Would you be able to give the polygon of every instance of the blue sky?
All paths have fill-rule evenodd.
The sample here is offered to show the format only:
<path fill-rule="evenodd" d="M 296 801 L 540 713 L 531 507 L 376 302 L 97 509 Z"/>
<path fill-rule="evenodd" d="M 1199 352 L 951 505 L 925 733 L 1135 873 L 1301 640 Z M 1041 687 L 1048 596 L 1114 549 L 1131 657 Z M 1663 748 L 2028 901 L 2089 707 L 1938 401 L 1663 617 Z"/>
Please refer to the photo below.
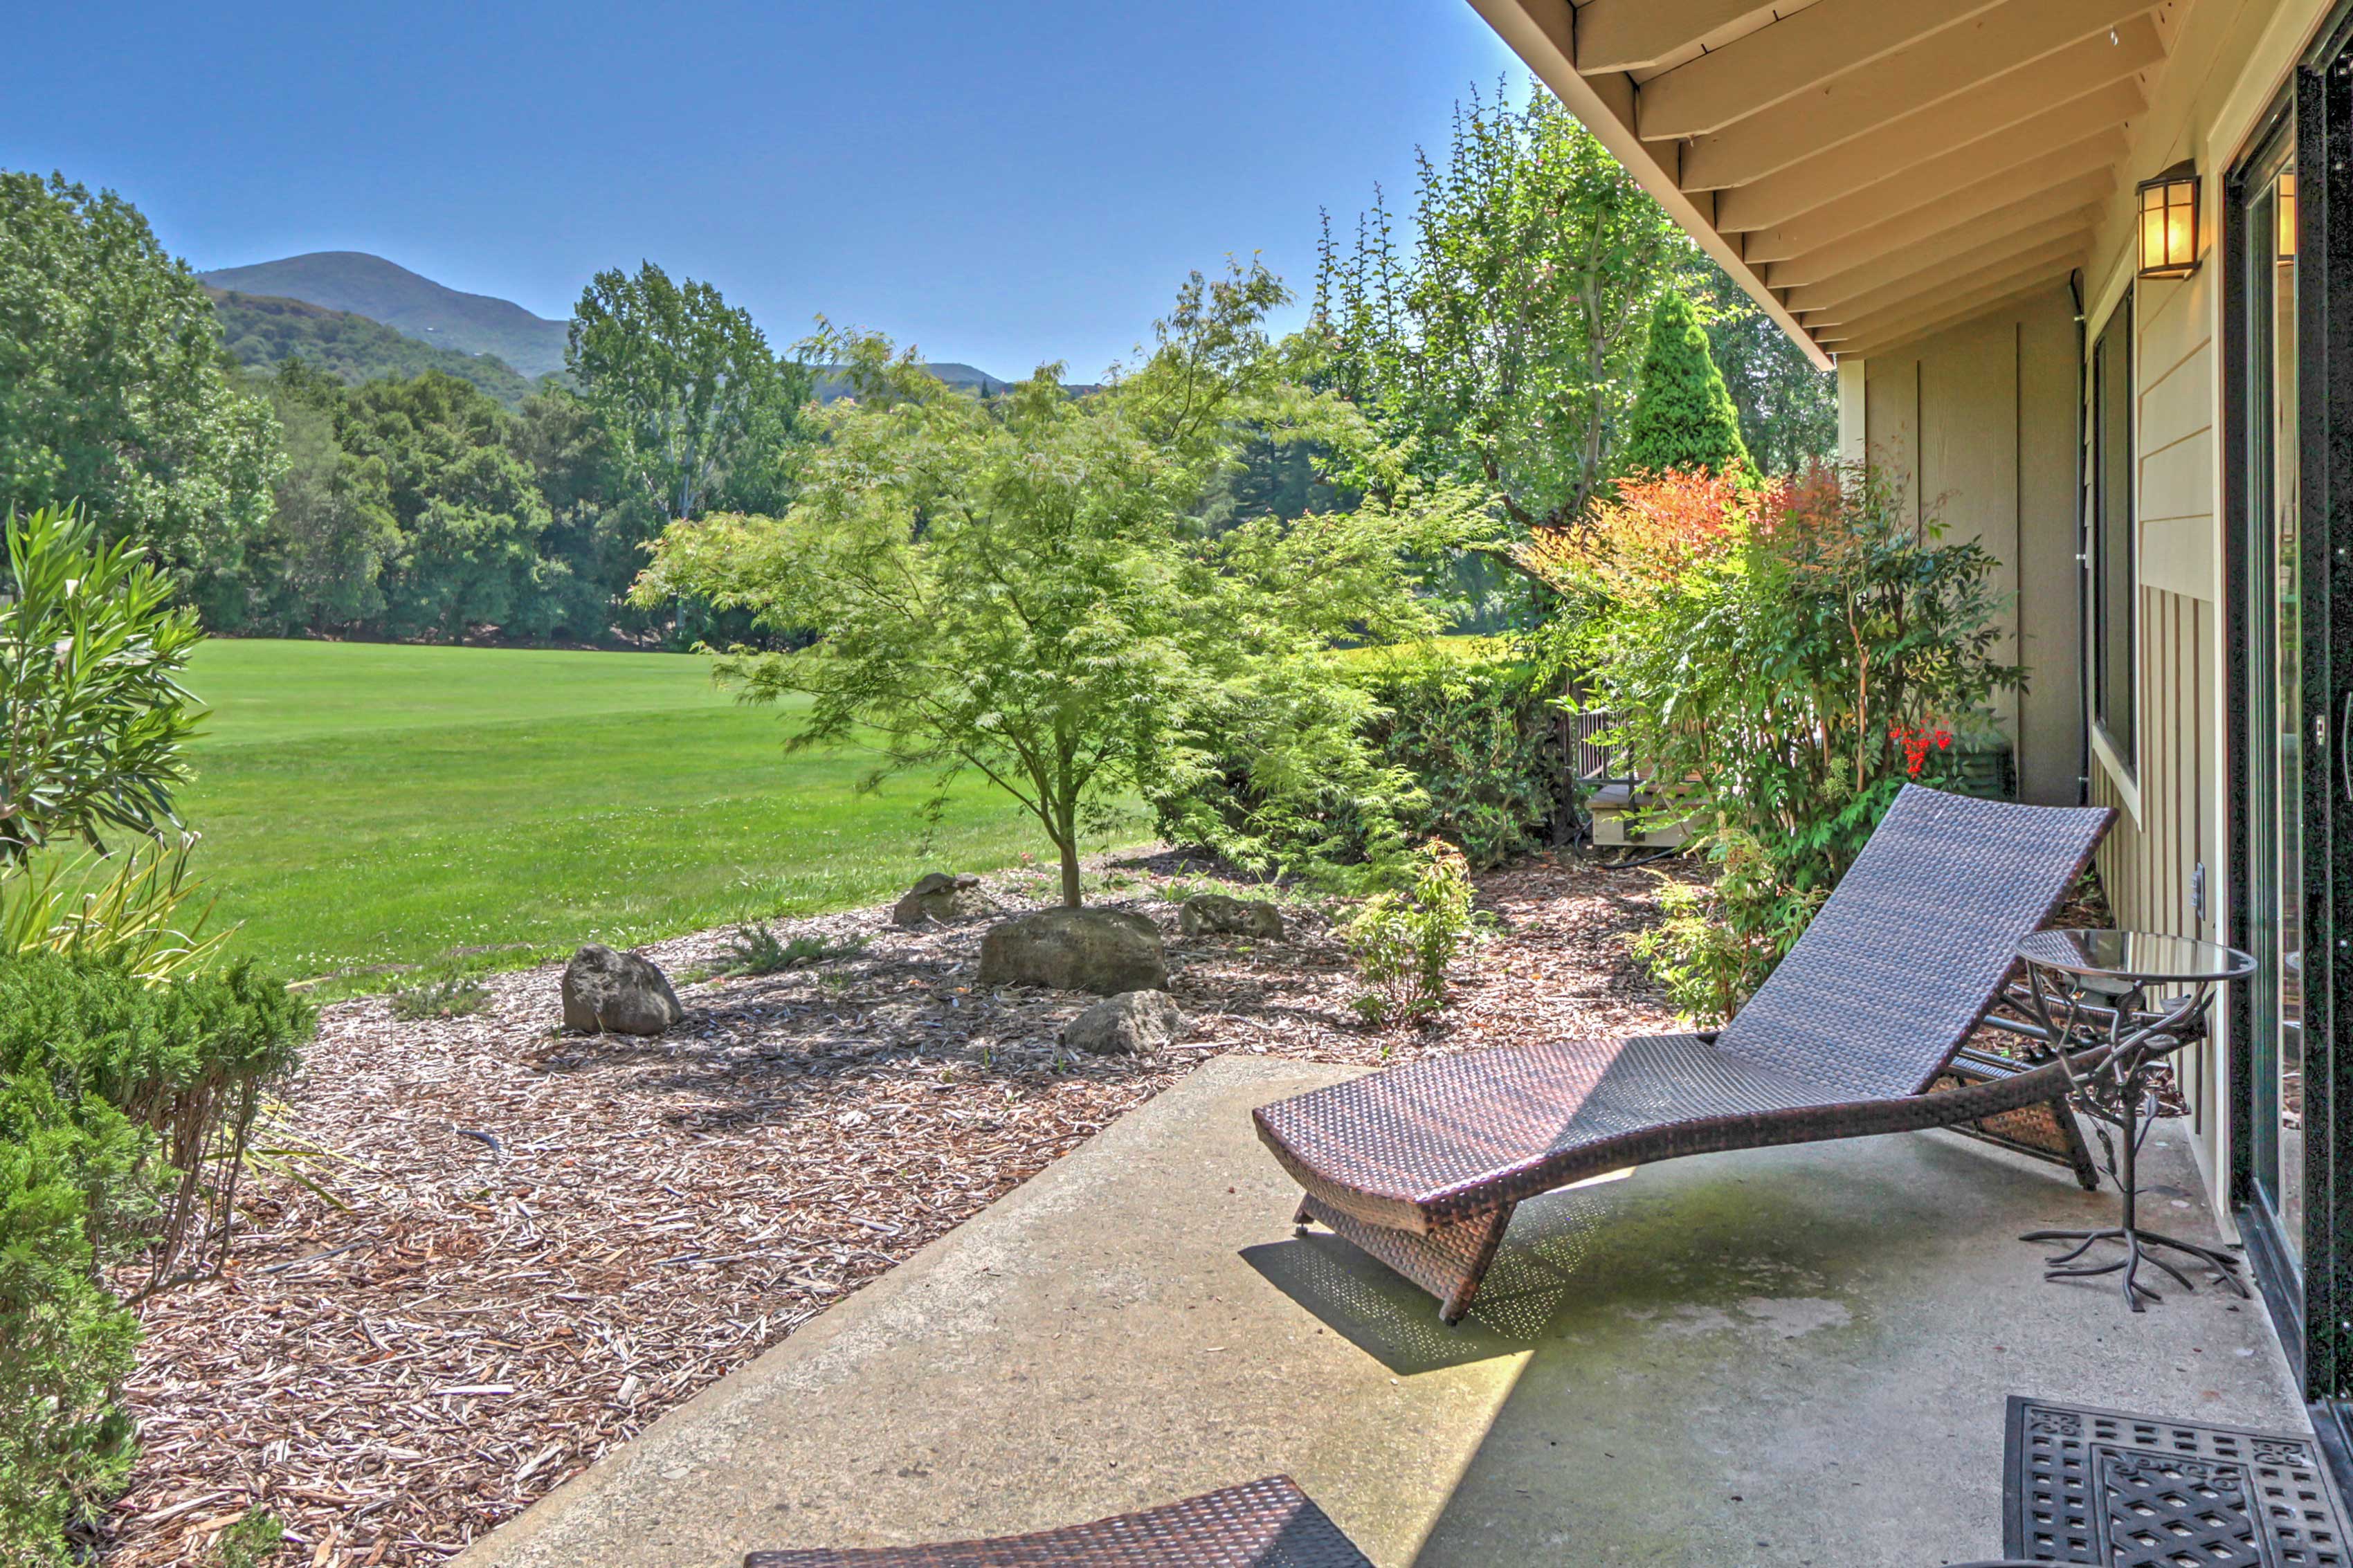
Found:
<path fill-rule="evenodd" d="M 227 9 L 162 4 L 22 6 L 11 16 L 11 52 L 42 67 L 0 100 L 0 163 L 118 189 L 147 213 L 165 245 L 204 269 L 320 249 L 372 250 L 457 288 L 501 296 L 561 319 L 593 270 L 645 258 L 715 283 L 784 343 L 819 311 L 1008 376 L 1058 357 L 1086 380 L 1137 340 L 1187 269 L 1257 250 L 1303 294 L 1312 287 L 1318 205 L 1352 217 L 1377 182 L 1408 183 L 1414 143 L 1442 140 L 1451 101 L 1470 87 L 1523 74 L 1464 0 L 1185 0 L 1148 6 L 1082 0 L 769 0 L 765 4 L 248 4 Z"/>

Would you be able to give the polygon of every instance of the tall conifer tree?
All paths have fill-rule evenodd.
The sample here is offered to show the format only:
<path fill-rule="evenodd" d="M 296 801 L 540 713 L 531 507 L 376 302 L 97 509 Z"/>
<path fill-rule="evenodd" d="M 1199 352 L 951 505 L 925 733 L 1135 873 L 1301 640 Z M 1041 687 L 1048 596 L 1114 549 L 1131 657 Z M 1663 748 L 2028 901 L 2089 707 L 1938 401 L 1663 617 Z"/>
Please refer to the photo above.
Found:
<path fill-rule="evenodd" d="M 1740 430 L 1737 412 L 1709 351 L 1706 334 L 1688 297 L 1671 288 L 1661 295 L 1653 312 L 1640 387 L 1630 412 L 1621 461 L 1625 470 L 1661 473 L 1698 468 L 1722 477 L 1745 476 L 1754 472 Z"/>

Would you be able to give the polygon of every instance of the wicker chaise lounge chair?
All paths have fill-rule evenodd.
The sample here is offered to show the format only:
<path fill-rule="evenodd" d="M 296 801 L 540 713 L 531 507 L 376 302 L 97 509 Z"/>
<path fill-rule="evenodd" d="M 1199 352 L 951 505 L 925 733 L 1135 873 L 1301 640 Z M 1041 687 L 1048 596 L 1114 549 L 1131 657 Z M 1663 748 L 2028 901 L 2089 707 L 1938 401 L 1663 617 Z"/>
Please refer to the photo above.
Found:
<path fill-rule="evenodd" d="M 990 1540 L 913 1547 L 752 1552 L 744 1568 L 1372 1568 L 1369 1561 L 1287 1477 L 1276 1476 L 1146 1510 L 1044 1532 Z"/>
<path fill-rule="evenodd" d="M 1957 796 L 1908 785 L 1804 936 L 1738 1016 L 1718 1036 L 1672 1035 L 1494 1049 L 1380 1072 L 1262 1107 L 1254 1113 L 1261 1138 L 1305 1190 L 1297 1222 L 1318 1221 L 1440 1299 L 1440 1319 L 1453 1324 L 1468 1310 L 1518 1202 L 1600 1173 L 1683 1155 L 1959 1125 L 2064 1096 L 2063 1064 L 1926 1092 L 1999 995 L 2020 939 L 2046 922 L 2069 890 L 2112 820 L 2106 808 L 2042 808 Z"/>

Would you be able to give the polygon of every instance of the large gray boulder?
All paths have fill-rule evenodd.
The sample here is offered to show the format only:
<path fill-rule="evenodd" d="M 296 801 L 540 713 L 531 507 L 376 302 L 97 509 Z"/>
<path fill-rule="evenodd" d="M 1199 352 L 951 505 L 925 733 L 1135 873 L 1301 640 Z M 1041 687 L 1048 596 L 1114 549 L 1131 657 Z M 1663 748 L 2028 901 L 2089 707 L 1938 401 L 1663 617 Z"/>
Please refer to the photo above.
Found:
<path fill-rule="evenodd" d="M 894 924 L 909 928 L 973 918 L 992 912 L 996 907 L 981 889 L 981 879 L 973 874 L 925 873 L 893 907 L 891 917 Z"/>
<path fill-rule="evenodd" d="M 1180 909 L 1180 929 L 1188 938 L 1207 933 L 1235 934 L 1280 940 L 1285 934 L 1282 912 L 1273 903 L 1211 893 L 1195 895 L 1185 900 Z"/>
<path fill-rule="evenodd" d="M 599 943 L 582 946 L 565 966 L 561 989 L 565 1030 L 581 1033 L 612 1033 L 645 1036 L 660 1035 L 681 1020 L 684 1012 L 668 979 L 653 963 L 638 953 L 618 952 Z"/>
<path fill-rule="evenodd" d="M 1082 1011 L 1060 1033 L 1060 1043 L 1068 1049 L 1099 1055 L 1146 1055 L 1172 1043 L 1181 1034 L 1185 1019 L 1176 1001 L 1165 991 L 1138 989 L 1110 997 Z"/>
<path fill-rule="evenodd" d="M 1119 910 L 1054 909 L 1018 917 L 992 926 L 983 937 L 977 979 L 982 985 L 1029 985 L 1111 995 L 1137 990 L 1166 990 L 1167 979 L 1164 945 L 1156 925 L 1142 915 Z"/>

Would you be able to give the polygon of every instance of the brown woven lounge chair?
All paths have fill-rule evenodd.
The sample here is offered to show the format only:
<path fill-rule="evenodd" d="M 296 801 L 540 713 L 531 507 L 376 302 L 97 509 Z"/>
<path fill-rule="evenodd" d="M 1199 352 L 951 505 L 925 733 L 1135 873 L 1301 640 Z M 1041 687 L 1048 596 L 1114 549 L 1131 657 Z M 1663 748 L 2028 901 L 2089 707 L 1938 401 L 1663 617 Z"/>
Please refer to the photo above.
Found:
<path fill-rule="evenodd" d="M 1973 1123 L 2065 1095 L 2062 1063 L 1928 1092 L 2000 993 L 2018 940 L 2048 921 L 2113 819 L 2106 808 L 2044 808 L 1957 796 L 1907 785 L 1802 939 L 1721 1034 L 1658 1036 L 1494 1049 L 1374 1074 L 1263 1107 L 1254 1113 L 1261 1137 L 1305 1191 L 1297 1223 L 1318 1221 L 1440 1298 L 1441 1321 L 1455 1323 L 1468 1310 L 1518 1202 L 1612 1170 L 1700 1153 Z"/>
<path fill-rule="evenodd" d="M 1277 1476 L 1165 1506 L 1060 1530 L 994 1540 L 902 1548 L 765 1552 L 748 1554 L 744 1568 L 1372 1568 L 1370 1562 L 1287 1477 Z"/>

